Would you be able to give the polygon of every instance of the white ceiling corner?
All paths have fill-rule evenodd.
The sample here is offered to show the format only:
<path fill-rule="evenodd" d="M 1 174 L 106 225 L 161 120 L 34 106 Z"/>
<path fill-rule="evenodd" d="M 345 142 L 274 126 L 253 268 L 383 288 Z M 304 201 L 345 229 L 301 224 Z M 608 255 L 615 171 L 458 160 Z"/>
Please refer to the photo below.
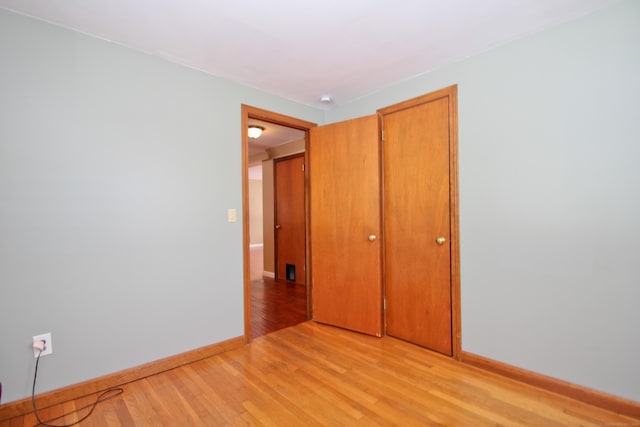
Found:
<path fill-rule="evenodd" d="M 342 104 L 394 83 L 489 49 L 509 41 L 580 16 L 619 0 L 354 0 L 269 0 L 244 0 L 240 2 L 217 0 L 0 0 L 0 7 L 9 9 L 105 39 L 308 105 L 320 108 L 331 108 L 319 100 L 321 95 L 330 94 L 336 104 Z"/>

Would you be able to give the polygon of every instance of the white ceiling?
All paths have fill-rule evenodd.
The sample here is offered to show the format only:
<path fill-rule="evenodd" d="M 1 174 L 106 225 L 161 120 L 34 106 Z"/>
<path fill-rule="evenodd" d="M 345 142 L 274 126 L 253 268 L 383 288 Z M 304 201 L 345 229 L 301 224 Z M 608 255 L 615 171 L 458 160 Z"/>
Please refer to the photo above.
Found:
<path fill-rule="evenodd" d="M 99 37 L 308 105 L 329 108 L 318 99 L 325 94 L 331 95 L 335 104 L 342 104 L 397 82 L 491 48 L 522 36 L 571 19 L 619 0 L 241 0 L 0 0 L 0 6 Z"/>

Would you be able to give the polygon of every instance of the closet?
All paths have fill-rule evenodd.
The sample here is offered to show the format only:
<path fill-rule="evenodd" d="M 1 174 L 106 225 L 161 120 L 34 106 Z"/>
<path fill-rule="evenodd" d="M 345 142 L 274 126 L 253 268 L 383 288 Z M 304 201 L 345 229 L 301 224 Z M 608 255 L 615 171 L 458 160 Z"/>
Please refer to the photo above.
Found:
<path fill-rule="evenodd" d="M 459 255 L 457 192 L 457 86 L 451 86 L 435 92 L 378 110 L 377 114 L 311 129 L 309 146 L 310 210 L 310 249 L 313 320 L 377 336 L 388 334 L 456 358 L 460 357 Z"/>

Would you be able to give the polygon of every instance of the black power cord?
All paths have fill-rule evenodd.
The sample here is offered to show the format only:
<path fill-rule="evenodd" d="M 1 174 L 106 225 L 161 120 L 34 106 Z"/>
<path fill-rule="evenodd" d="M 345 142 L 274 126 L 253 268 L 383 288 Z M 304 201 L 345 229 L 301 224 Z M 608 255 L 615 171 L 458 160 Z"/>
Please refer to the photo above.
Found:
<path fill-rule="evenodd" d="M 35 401 L 35 392 L 39 361 L 43 349 L 39 349 L 35 367 L 32 391 L 32 395 L 31 395 L 34 414 L 38 422 L 34 427 L 40 426 L 51 427 L 68 427 L 76 425 L 85 420 L 90 416 L 97 406 L 100 403 L 115 397 L 123 393 L 124 389 L 117 387 L 111 388 L 104 391 L 97 396 L 96 401 L 92 403 L 54 418 L 42 421 L 39 415 Z M 52 422 L 69 415 L 77 413 L 88 408 L 90 408 L 89 412 L 77 421 L 70 424 L 49 424 Z"/>

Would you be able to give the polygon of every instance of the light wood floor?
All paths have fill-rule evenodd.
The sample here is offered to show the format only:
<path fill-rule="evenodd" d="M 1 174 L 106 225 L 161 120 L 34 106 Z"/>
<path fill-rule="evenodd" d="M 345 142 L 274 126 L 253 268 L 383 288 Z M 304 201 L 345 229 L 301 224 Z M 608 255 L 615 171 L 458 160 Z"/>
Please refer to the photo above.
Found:
<path fill-rule="evenodd" d="M 311 322 L 306 322 L 256 339 L 247 346 L 126 385 L 124 394 L 101 404 L 82 426 L 216 426 L 239 425 L 276 426 L 365 426 L 388 425 L 413 426 L 607 426 L 639 425 L 640 421 L 621 416 L 569 399 L 548 393 L 451 360 L 391 337 L 375 338 Z M 57 415 L 86 403 L 89 399 L 81 399 L 42 412 L 44 416 Z M 0 422 L 0 426 L 30 426 L 36 423 L 31 414 L 5 422 Z M 75 417 L 69 416 L 63 421 L 72 422 Z"/>

